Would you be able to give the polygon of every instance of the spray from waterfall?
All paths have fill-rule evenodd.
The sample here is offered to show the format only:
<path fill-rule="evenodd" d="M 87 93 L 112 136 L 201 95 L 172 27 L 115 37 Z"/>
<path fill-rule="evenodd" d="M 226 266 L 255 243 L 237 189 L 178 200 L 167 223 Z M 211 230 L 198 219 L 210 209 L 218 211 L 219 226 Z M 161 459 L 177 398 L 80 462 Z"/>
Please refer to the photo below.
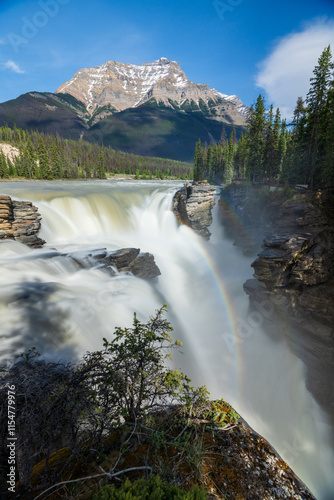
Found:
<path fill-rule="evenodd" d="M 23 185 L 18 183 L 3 183 L 5 194 L 35 202 L 42 216 L 41 237 L 48 242 L 42 250 L 31 250 L 17 242 L 5 241 L 0 244 L 1 287 L 0 302 L 0 331 L 3 361 L 13 359 L 21 352 L 35 346 L 48 359 L 76 359 L 86 351 L 101 349 L 103 337 L 110 338 L 115 326 L 131 326 L 134 311 L 142 322 L 166 301 L 175 337 L 183 342 L 183 355 L 175 358 L 174 363 L 191 377 L 195 385 L 207 385 L 213 398 L 225 397 L 258 432 L 266 437 L 319 499 L 327 499 L 328 492 L 334 489 L 333 469 L 334 463 L 333 451 L 327 438 L 330 431 L 325 416 L 305 386 L 305 367 L 283 341 L 273 341 L 254 320 L 248 308 L 248 300 L 241 285 L 251 276 L 250 259 L 246 257 L 225 238 L 222 229 L 214 218 L 211 241 L 207 242 L 187 227 L 178 225 L 171 210 L 172 197 L 180 183 L 97 182 L 27 183 Z M 95 249 L 113 249 L 135 247 L 153 254 L 161 272 L 158 283 L 151 283 L 121 272 L 112 278 L 102 268 L 80 267 L 64 254 L 74 252 L 84 255 Z"/>

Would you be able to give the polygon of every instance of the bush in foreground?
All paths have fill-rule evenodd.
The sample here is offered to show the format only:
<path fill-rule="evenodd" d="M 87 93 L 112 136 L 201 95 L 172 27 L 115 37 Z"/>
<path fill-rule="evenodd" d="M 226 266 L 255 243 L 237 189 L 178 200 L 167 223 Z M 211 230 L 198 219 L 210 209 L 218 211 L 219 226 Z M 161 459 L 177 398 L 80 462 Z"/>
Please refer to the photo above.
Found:
<path fill-rule="evenodd" d="M 6 453 L 7 425 L 7 387 L 16 388 L 17 468 L 21 498 L 42 498 L 35 494 L 41 491 L 50 492 L 54 489 L 66 490 L 81 482 L 96 488 L 94 479 L 112 481 L 116 478 L 129 476 L 133 480 L 138 479 L 138 473 L 158 473 L 169 480 L 191 486 L 200 476 L 200 464 L 203 453 L 202 441 L 191 421 L 205 411 L 208 416 L 212 409 L 205 386 L 195 389 L 190 384 L 190 380 L 184 373 L 166 367 L 165 360 L 171 357 L 171 350 L 180 348 L 181 342 L 171 340 L 170 333 L 173 329 L 163 315 L 166 310 L 165 304 L 146 324 L 142 324 L 135 315 L 132 328 L 116 328 L 112 341 L 104 340 L 104 350 L 86 354 L 79 364 L 45 363 L 34 348 L 22 355 L 22 359 L 10 368 L 1 370 L 0 420 L 2 449 L 0 474 L 5 478 L 8 466 Z M 182 474 L 192 478 L 190 483 L 182 478 Z M 224 413 L 218 420 L 229 422 Z"/>

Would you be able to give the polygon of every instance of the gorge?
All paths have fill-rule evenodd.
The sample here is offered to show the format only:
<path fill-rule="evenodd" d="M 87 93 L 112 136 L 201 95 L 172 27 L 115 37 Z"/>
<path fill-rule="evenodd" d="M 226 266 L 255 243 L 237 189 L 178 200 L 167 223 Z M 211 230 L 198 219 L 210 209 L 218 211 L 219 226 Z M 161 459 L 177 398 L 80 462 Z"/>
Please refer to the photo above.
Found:
<path fill-rule="evenodd" d="M 334 461 L 330 424 L 326 415 L 307 388 L 305 364 L 296 356 L 287 339 L 271 337 L 249 307 L 247 295 L 243 292 L 243 283 L 252 278 L 253 256 L 247 256 L 228 238 L 218 220 L 218 204 L 213 209 L 213 221 L 210 226 L 211 238 L 207 241 L 185 225 L 179 226 L 172 211 L 172 201 L 176 191 L 182 188 L 181 182 L 132 181 L 41 182 L 2 182 L 2 192 L 16 202 L 30 200 L 42 216 L 39 237 L 47 242 L 42 249 L 31 249 L 18 241 L 4 240 L 0 242 L 1 278 L 2 289 L 0 315 L 3 361 L 10 361 L 23 351 L 33 346 L 42 352 L 45 359 L 75 359 L 86 351 L 100 348 L 102 337 L 109 337 L 115 326 L 125 327 L 130 325 L 134 311 L 143 321 L 165 301 L 168 305 L 168 317 L 175 330 L 173 336 L 183 342 L 183 355 L 175 358 L 174 363 L 192 378 L 194 385 L 206 384 L 213 398 L 225 397 L 256 431 L 262 434 L 277 450 L 318 499 L 329 500 L 334 487 L 332 473 Z M 152 254 L 161 273 L 157 280 L 141 280 L 126 272 L 114 272 L 112 279 L 103 262 L 92 266 L 91 262 L 97 254 L 103 258 L 120 249 L 136 248 L 145 254 Z"/>

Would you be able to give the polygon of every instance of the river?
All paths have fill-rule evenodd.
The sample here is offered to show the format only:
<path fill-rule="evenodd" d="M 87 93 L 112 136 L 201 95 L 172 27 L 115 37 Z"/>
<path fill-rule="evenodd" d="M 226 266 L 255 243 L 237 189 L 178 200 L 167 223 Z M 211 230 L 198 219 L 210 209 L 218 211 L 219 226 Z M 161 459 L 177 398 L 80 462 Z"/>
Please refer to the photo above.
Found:
<path fill-rule="evenodd" d="M 134 311 L 143 322 L 166 302 L 168 306 L 168 317 L 174 328 L 173 337 L 183 342 L 183 354 L 174 358 L 174 363 L 190 376 L 196 385 L 206 385 L 213 399 L 223 397 L 232 404 L 251 426 L 271 443 L 319 500 L 330 499 L 334 490 L 334 454 L 330 444 L 330 428 L 324 413 L 306 388 L 304 364 L 293 353 L 286 340 L 272 340 L 262 328 L 263 319 L 260 313 L 250 312 L 242 284 L 252 276 L 251 261 L 225 235 L 218 221 L 215 206 L 211 240 L 207 242 L 187 227 L 178 225 L 171 210 L 172 197 L 181 182 L 127 181 L 39 182 L 1 182 L 1 193 L 36 204 L 42 217 L 41 237 L 48 242 L 43 249 L 33 250 L 17 242 L 7 240 L 0 243 L 1 286 L 0 297 L 1 360 L 10 362 L 22 352 L 34 346 L 48 359 L 74 360 L 88 350 L 101 349 L 103 337 L 111 338 L 114 326 L 131 326 Z M 75 252 L 78 257 L 100 248 L 116 249 L 134 247 L 153 254 L 162 273 L 156 283 L 151 283 L 121 272 L 112 278 L 104 270 L 79 268 L 62 253 Z"/>

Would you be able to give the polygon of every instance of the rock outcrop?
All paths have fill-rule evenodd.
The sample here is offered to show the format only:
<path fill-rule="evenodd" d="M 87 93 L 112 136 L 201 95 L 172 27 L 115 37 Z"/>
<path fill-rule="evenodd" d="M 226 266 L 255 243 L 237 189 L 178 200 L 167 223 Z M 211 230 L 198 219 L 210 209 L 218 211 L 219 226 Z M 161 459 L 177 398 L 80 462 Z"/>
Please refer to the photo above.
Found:
<path fill-rule="evenodd" d="M 184 187 L 176 192 L 173 199 L 173 211 L 180 224 L 184 224 L 190 227 L 198 234 L 209 240 L 211 234 L 208 228 L 212 223 L 212 209 L 215 203 L 214 195 L 216 194 L 216 189 L 205 181 L 199 183 L 194 182 L 191 184 L 185 183 Z"/>
<path fill-rule="evenodd" d="M 272 296 L 277 308 L 279 303 L 290 316 L 298 321 L 299 327 L 302 322 L 305 328 L 312 329 L 310 319 L 329 325 L 333 325 L 334 309 L 330 299 L 333 295 L 332 283 L 334 278 L 334 231 L 329 214 L 324 208 L 330 202 L 331 196 L 330 191 L 318 192 L 318 198 L 311 200 L 309 195 L 295 195 L 292 199 L 281 204 L 272 222 L 273 226 L 270 235 L 265 236 L 262 250 L 252 265 L 255 271 L 254 278 L 261 284 L 260 291 L 267 299 Z M 245 290 L 251 296 L 260 294 L 249 280 L 245 286 Z M 277 301 L 278 295 L 283 300 Z"/>
<path fill-rule="evenodd" d="M 37 248 L 42 246 L 46 242 L 37 236 L 40 229 L 41 225 L 40 221 L 41 217 L 36 206 L 27 201 L 14 201 L 8 196 L 4 195 L 0 195 L 0 239 L 12 239 L 28 245 L 31 247 Z"/>
<path fill-rule="evenodd" d="M 20 152 L 18 148 L 15 147 L 10 144 L 6 143 L 0 143 L 0 149 L 7 159 L 9 159 L 13 164 L 15 161 L 16 157 L 20 156 Z"/>
<path fill-rule="evenodd" d="M 115 276 L 115 270 L 121 272 L 128 272 L 139 278 L 150 280 L 157 278 L 161 273 L 155 262 L 154 256 L 147 252 L 140 252 L 140 249 L 136 248 L 127 248 L 114 251 L 109 251 L 105 249 L 99 249 L 92 251 L 87 254 L 78 253 L 62 254 L 72 259 L 81 267 L 96 267 L 108 271 L 111 275 Z"/>

